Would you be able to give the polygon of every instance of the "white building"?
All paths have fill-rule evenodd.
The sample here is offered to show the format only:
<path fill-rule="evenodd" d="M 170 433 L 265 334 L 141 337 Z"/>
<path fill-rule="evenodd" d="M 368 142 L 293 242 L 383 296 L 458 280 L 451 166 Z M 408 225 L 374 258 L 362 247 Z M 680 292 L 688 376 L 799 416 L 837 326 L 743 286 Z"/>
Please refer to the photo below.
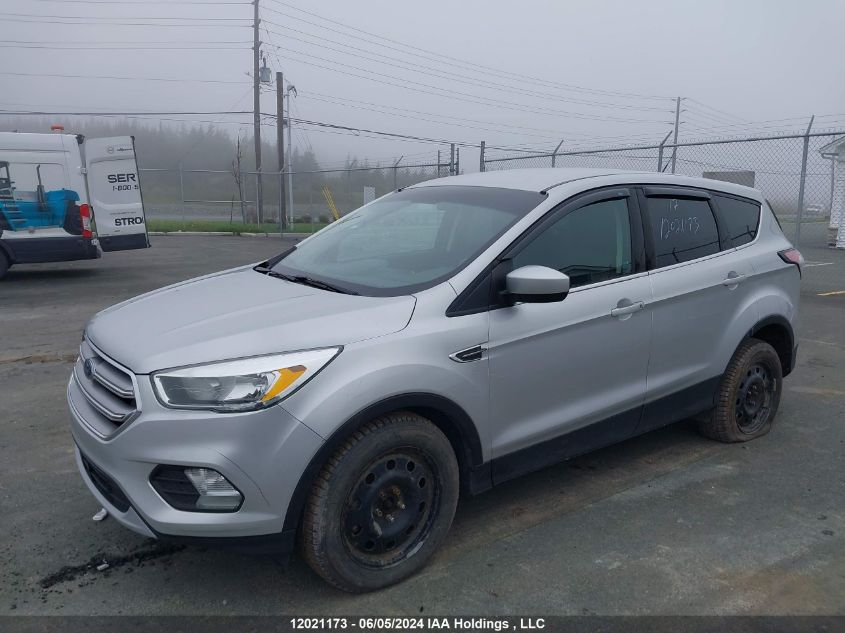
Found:
<path fill-rule="evenodd" d="M 821 147 L 819 151 L 822 156 L 833 161 L 833 192 L 831 206 L 828 243 L 836 248 L 845 249 L 845 137 L 841 137 Z"/>

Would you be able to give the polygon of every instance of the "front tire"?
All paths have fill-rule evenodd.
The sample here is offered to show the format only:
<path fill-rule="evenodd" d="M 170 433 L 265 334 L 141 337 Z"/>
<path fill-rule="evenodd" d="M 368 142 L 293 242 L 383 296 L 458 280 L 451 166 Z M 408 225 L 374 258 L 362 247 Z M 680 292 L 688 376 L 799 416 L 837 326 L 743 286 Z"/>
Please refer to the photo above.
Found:
<path fill-rule="evenodd" d="M 400 582 L 423 567 L 446 536 L 453 518 L 459 494 L 459 471 L 454 452 L 446 436 L 428 420 L 412 412 L 395 412 L 378 418 L 359 428 L 340 446 L 321 471 L 314 485 L 304 513 L 301 543 L 304 558 L 316 573 L 335 586 L 349 592 L 364 592 L 381 588 Z"/>
<path fill-rule="evenodd" d="M 0 250 L 0 279 L 2 279 L 6 274 L 11 266 L 9 260 L 5 254 Z"/>
<path fill-rule="evenodd" d="M 772 346 L 758 339 L 749 339 L 741 345 L 732 358 L 721 380 L 715 408 L 699 420 L 699 431 L 706 437 L 723 442 L 744 442 L 764 435 L 770 431 L 778 408 L 782 389 L 782 368 L 779 357 Z"/>

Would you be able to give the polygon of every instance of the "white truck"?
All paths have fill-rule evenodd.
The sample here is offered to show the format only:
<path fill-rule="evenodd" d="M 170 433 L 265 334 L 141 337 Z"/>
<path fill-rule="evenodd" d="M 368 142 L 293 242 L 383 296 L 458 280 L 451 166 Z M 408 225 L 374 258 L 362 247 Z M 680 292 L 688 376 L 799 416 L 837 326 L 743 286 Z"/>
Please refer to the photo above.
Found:
<path fill-rule="evenodd" d="M 150 247 L 147 231 L 133 136 L 85 139 L 82 135 L 3 132 L 0 136 L 0 279 L 13 264 L 53 262 L 100 258 L 103 252 L 144 248 Z"/>

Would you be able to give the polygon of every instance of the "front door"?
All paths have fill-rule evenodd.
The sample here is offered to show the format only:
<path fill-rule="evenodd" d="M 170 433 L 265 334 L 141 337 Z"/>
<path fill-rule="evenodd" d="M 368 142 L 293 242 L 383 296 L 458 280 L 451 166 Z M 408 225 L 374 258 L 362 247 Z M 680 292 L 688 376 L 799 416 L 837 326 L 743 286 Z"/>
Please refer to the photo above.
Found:
<path fill-rule="evenodd" d="M 651 292 L 642 257 L 642 236 L 636 202 L 627 189 L 616 188 L 588 194 L 560 209 L 511 254 L 514 269 L 528 265 L 544 265 L 570 275 L 571 291 L 561 303 L 523 303 L 490 312 L 489 356 L 491 379 L 492 450 L 494 459 L 494 483 L 559 460 L 631 436 L 637 425 L 644 398 L 652 331 Z"/>

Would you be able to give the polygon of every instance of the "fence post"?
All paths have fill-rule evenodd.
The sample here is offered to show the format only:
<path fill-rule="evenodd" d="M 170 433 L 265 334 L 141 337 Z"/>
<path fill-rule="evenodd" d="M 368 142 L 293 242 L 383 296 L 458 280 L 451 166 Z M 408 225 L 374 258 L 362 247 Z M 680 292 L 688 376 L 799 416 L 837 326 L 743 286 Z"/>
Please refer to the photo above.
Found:
<path fill-rule="evenodd" d="M 285 219 L 284 198 L 285 193 L 284 190 L 284 173 L 280 167 L 279 176 L 279 195 L 278 216 L 278 220 L 280 237 L 283 237 Z"/>
<path fill-rule="evenodd" d="M 455 167 L 455 175 L 459 175 L 460 173 L 460 149 L 459 146 L 456 150 Z"/>
<path fill-rule="evenodd" d="M 665 144 L 669 137 L 672 133 L 671 130 L 664 138 L 661 142 L 659 146 L 658 161 L 658 172 L 662 173 L 664 169 L 663 164 L 663 160 L 664 148 Z"/>
<path fill-rule="evenodd" d="M 440 178 L 441 176 L 441 152 L 439 149 L 437 152 L 437 177 Z"/>
<path fill-rule="evenodd" d="M 485 141 L 481 141 L 480 146 L 480 157 L 479 168 L 480 172 L 485 172 L 485 148 L 486 144 Z"/>
<path fill-rule="evenodd" d="M 450 147 L 450 156 L 449 171 L 449 175 L 451 176 L 455 175 L 455 144 L 451 142 Z"/>
<path fill-rule="evenodd" d="M 810 132 L 814 121 L 814 115 L 812 115 L 808 127 L 804 136 L 803 145 L 802 161 L 799 190 L 798 205 L 794 243 L 795 247 L 799 247 L 800 242 L 801 226 L 803 216 L 805 189 Z"/>
<path fill-rule="evenodd" d="M 830 185 L 830 212 L 832 216 L 833 210 L 834 201 L 835 183 L 835 172 L 836 154 L 830 157 L 831 164 Z"/>
<path fill-rule="evenodd" d="M 180 208 L 183 221 L 185 221 L 185 198 L 184 191 L 183 172 L 183 168 L 181 160 L 179 163 L 180 196 Z"/>
<path fill-rule="evenodd" d="M 397 178 L 398 170 L 398 166 L 400 162 L 404 156 L 400 156 L 393 165 L 393 188 L 394 190 L 398 189 L 398 182 Z"/>
<path fill-rule="evenodd" d="M 256 211 L 258 227 L 258 232 L 260 232 L 262 223 L 261 213 L 263 204 L 259 197 L 262 195 L 262 190 L 260 184 L 260 173 L 256 171 Z"/>
<path fill-rule="evenodd" d="M 556 165 L 556 158 L 557 154 L 565 139 L 561 139 L 561 140 L 556 147 L 552 154 L 551 162 L 551 166 L 553 169 Z"/>

